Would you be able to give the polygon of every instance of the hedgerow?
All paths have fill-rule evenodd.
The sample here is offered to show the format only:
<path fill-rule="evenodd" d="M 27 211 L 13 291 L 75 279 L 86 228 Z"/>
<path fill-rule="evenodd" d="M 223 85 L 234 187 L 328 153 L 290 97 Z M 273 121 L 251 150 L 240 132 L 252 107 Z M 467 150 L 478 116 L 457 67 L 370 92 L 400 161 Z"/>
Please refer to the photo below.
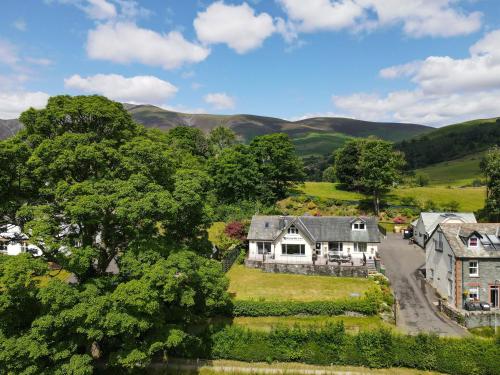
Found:
<path fill-rule="evenodd" d="M 229 326 L 210 335 L 209 343 L 206 353 L 211 359 L 227 359 L 251 362 L 262 361 L 300 362 L 321 365 L 329 364 L 366 366 L 372 368 L 404 367 L 436 371 L 461 375 L 500 375 L 500 345 L 492 340 L 483 340 L 474 338 L 454 339 L 422 334 L 415 336 L 395 334 L 388 330 L 383 330 L 362 332 L 356 335 L 350 335 L 345 332 L 343 323 L 326 325 L 323 329 L 285 328 L 277 328 L 270 332 L 252 331 L 236 326 Z"/>

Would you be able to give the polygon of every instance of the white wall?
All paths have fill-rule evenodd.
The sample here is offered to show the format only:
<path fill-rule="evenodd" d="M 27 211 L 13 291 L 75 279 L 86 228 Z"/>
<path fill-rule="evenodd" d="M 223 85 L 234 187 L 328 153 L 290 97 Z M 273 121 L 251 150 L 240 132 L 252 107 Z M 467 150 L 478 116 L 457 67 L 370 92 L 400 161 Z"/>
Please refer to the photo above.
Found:
<path fill-rule="evenodd" d="M 424 224 L 422 219 L 420 215 L 417 224 L 415 228 L 414 235 L 416 242 L 422 247 L 424 247 L 425 236 L 426 232 Z"/>
<path fill-rule="evenodd" d="M 455 256 L 449 244 L 443 234 L 442 238 L 443 246 L 443 251 L 439 251 L 435 249 L 435 244 L 434 239 L 438 240 L 438 231 L 435 231 L 427 243 L 426 249 L 426 277 L 433 287 L 438 291 L 441 296 L 448 298 L 449 303 L 455 305 Z M 452 263 L 451 270 L 449 264 L 451 255 Z M 450 292 L 449 279 L 452 283 Z"/>

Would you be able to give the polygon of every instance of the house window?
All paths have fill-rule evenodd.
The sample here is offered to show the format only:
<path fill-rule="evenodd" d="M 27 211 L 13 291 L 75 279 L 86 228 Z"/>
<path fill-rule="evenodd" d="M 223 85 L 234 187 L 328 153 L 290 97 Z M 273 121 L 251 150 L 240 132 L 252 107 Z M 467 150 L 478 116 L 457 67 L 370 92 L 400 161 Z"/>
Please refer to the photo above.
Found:
<path fill-rule="evenodd" d="M 473 277 L 477 277 L 479 276 L 478 261 L 469 261 L 469 276 Z"/>
<path fill-rule="evenodd" d="M 282 249 L 282 254 L 285 255 L 305 255 L 305 245 L 303 244 L 283 244 L 281 245 Z"/>
<path fill-rule="evenodd" d="M 269 254 L 270 252 L 271 254 L 271 242 L 257 242 L 257 250 L 258 254 L 264 254 L 264 252 Z"/>
<path fill-rule="evenodd" d="M 354 242 L 354 251 L 361 252 L 366 252 L 367 250 L 367 244 L 365 243 L 360 242 L 356 242 L 355 244 Z"/>
<path fill-rule="evenodd" d="M 361 222 L 358 222 L 353 224 L 353 229 L 356 230 L 364 230 L 365 228 L 365 223 Z"/>
<path fill-rule="evenodd" d="M 288 233 L 291 234 L 297 234 L 299 233 L 297 228 L 294 226 L 290 226 L 288 229 Z"/>
<path fill-rule="evenodd" d="M 477 237 L 471 237 L 469 240 L 469 247 L 477 247 L 478 245 L 478 241 Z"/>
<path fill-rule="evenodd" d="M 469 294 L 468 298 L 472 300 L 479 300 L 479 288 L 470 288 L 469 290 Z"/>
<path fill-rule="evenodd" d="M 343 243 L 341 242 L 330 242 L 328 243 L 329 249 L 329 251 L 340 251 L 340 253 L 343 249 Z"/>
<path fill-rule="evenodd" d="M 0 242 L 0 251 L 2 252 L 6 252 L 7 250 L 7 242 L 2 242 L 4 241 Z"/>
<path fill-rule="evenodd" d="M 28 250 L 28 243 L 26 242 L 22 242 L 21 245 L 21 252 L 27 252 Z"/>

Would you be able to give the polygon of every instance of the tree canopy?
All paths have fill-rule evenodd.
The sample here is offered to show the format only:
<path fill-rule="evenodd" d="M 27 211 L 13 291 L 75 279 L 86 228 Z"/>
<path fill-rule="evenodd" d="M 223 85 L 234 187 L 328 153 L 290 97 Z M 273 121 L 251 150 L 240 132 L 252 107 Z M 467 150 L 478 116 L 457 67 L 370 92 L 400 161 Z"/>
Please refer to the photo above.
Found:
<path fill-rule="evenodd" d="M 483 172 L 486 178 L 486 184 L 487 190 L 485 207 L 484 209 L 487 219 L 497 223 L 500 219 L 500 148 L 496 146 L 488 150 L 480 165 Z"/>

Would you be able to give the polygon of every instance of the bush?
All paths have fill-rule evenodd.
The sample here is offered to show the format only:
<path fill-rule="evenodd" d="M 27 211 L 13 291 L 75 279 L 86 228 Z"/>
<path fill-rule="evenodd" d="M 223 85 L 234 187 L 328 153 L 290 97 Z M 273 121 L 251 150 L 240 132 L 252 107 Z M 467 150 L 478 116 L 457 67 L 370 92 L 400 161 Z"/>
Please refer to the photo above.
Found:
<path fill-rule="evenodd" d="M 340 315 L 349 312 L 356 312 L 367 315 L 375 315 L 379 310 L 383 295 L 379 295 L 371 295 L 364 298 L 339 300 L 333 301 L 313 301 L 309 302 L 289 301 L 266 301 L 244 300 L 235 300 L 233 303 L 233 316 L 249 316 L 253 317 L 264 316 L 290 316 L 303 314 L 308 315 L 326 315 L 331 316 Z"/>
<path fill-rule="evenodd" d="M 253 331 L 236 326 L 228 326 L 217 332 L 208 335 L 204 342 L 210 350 L 204 350 L 213 359 L 239 360 L 251 362 L 264 361 L 300 362 L 319 365 L 359 365 L 373 368 L 404 367 L 463 375 L 499 375 L 498 359 L 500 355 L 500 347 L 493 340 L 475 339 L 460 339 L 440 338 L 435 335 L 420 334 L 416 336 L 396 334 L 384 329 L 362 332 L 354 336 L 346 334 L 343 323 L 328 325 L 322 328 L 276 328 L 269 332 Z"/>

